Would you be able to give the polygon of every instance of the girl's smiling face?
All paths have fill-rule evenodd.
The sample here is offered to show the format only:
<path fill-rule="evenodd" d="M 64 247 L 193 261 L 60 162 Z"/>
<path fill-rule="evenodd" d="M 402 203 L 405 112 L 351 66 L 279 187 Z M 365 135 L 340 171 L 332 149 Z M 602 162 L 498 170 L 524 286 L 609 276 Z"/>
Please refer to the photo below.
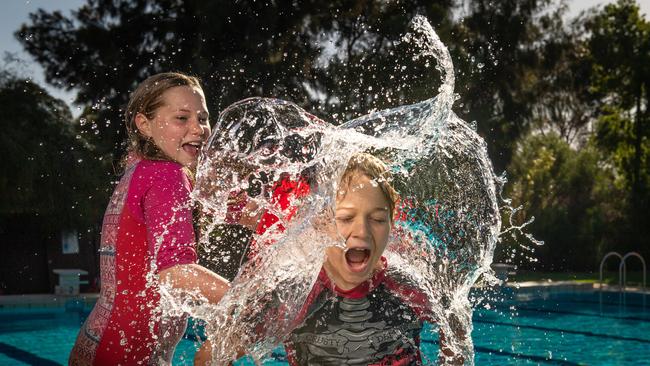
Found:
<path fill-rule="evenodd" d="M 187 86 L 179 86 L 168 89 L 162 95 L 163 104 L 156 110 L 153 118 L 149 119 L 140 112 L 135 119 L 136 124 L 141 133 L 152 139 L 155 144 L 166 156 L 184 166 L 194 169 L 197 163 L 200 149 L 210 134 L 209 116 L 203 92 L 199 88 Z"/>
<path fill-rule="evenodd" d="M 355 173 L 345 190 L 338 195 L 335 213 L 336 226 L 339 234 L 345 239 L 345 249 L 338 247 L 329 247 L 326 252 L 327 258 L 324 267 L 329 276 L 338 287 L 345 290 L 349 290 L 370 279 L 377 267 L 381 265 L 380 259 L 386 247 L 392 223 L 389 201 L 378 185 L 367 176 L 360 173 Z"/>

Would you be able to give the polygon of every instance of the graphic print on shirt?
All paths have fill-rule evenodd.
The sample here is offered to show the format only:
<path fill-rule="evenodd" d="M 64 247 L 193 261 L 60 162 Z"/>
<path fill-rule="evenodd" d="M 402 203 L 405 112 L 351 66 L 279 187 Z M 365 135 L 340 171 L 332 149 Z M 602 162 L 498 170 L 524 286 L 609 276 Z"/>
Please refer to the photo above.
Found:
<path fill-rule="evenodd" d="M 311 306 L 307 319 L 291 334 L 290 345 L 294 350 L 296 359 L 300 365 L 369 365 L 374 363 L 408 365 L 419 365 L 419 335 L 422 324 L 415 312 L 394 295 L 382 284 L 364 297 L 356 299 L 333 296 L 326 291 L 322 292 Z"/>
<path fill-rule="evenodd" d="M 114 303 L 116 286 L 115 249 L 121 215 L 125 204 L 132 175 L 137 165 L 135 163 L 131 168 L 126 171 L 123 177 L 118 184 L 112 196 L 106 211 L 103 222 L 100 248 L 99 252 L 100 256 L 101 292 L 96 305 L 84 325 L 84 329 L 83 334 L 85 335 L 82 348 L 93 356 L 86 359 L 94 359 L 94 355 L 103 333 L 107 326 Z"/>

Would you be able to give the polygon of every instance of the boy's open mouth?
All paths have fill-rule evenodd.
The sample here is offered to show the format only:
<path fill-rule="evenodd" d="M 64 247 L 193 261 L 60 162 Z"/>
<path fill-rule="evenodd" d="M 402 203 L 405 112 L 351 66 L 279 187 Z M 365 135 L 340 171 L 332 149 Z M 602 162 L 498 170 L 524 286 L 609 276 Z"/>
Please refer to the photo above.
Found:
<path fill-rule="evenodd" d="M 366 267 L 368 263 L 371 253 L 370 249 L 358 248 L 350 248 L 345 250 L 345 255 L 346 261 L 350 269 L 354 272 L 359 272 L 363 271 Z"/>

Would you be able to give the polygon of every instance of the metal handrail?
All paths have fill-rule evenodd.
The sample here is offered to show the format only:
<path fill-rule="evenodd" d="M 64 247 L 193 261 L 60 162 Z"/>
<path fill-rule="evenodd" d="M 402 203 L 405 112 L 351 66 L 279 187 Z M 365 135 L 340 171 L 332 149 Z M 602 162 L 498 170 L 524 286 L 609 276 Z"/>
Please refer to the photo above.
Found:
<path fill-rule="evenodd" d="M 603 257 L 600 264 L 599 277 L 599 288 L 602 292 L 603 271 L 604 264 L 608 257 L 613 256 L 614 256 L 618 257 L 621 262 L 623 260 L 623 256 L 617 252 L 609 252 Z M 619 284 L 620 282 L 620 273 L 619 275 Z"/>
<path fill-rule="evenodd" d="M 602 305 L 603 275 L 603 269 L 605 262 L 610 256 L 614 256 L 618 257 L 621 262 L 623 261 L 623 256 L 617 252 L 609 252 L 603 257 L 600 264 L 599 277 L 599 299 L 600 311 L 602 315 Z M 619 268 L 619 285 L 620 283 L 620 266 Z M 620 292 L 620 287 L 619 290 Z M 620 301 L 620 296 L 619 299 Z"/>
<path fill-rule="evenodd" d="M 625 265 L 627 258 L 633 256 L 639 258 L 642 264 L 643 280 L 642 294 L 643 302 L 643 307 L 645 310 L 646 304 L 646 295 L 645 291 L 646 285 L 646 264 L 644 259 L 639 253 L 635 252 L 630 252 L 622 257 L 621 262 L 619 266 L 619 285 L 621 293 L 620 298 L 622 299 L 622 303 L 625 304 L 625 296 L 626 274 L 626 265 Z"/>

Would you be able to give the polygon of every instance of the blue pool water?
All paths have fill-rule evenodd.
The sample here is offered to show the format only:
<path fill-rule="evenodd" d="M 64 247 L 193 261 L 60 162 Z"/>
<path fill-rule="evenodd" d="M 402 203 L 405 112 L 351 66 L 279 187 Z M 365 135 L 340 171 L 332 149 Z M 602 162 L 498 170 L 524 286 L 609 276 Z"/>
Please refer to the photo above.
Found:
<path fill-rule="evenodd" d="M 504 295 L 501 300 L 480 304 L 474 314 L 474 330 L 472 334 L 475 346 L 477 365 L 650 365 L 650 308 L 643 307 L 642 298 L 639 294 L 626 294 L 626 306 L 619 306 L 619 293 L 604 293 L 602 307 L 597 292 L 555 292 L 537 289 L 533 290 L 522 290 Z M 46 308 L 0 309 L 0 365 L 65 365 L 80 325 L 88 314 L 88 309 L 71 310 Z M 197 343 L 190 339 L 184 339 L 177 349 L 174 362 L 179 365 L 191 364 Z M 435 332 L 427 331 L 423 336 L 422 349 L 429 363 L 435 363 L 437 348 L 437 337 Z M 271 365 L 285 364 L 282 351 L 279 347 L 274 355 L 266 364 Z"/>

